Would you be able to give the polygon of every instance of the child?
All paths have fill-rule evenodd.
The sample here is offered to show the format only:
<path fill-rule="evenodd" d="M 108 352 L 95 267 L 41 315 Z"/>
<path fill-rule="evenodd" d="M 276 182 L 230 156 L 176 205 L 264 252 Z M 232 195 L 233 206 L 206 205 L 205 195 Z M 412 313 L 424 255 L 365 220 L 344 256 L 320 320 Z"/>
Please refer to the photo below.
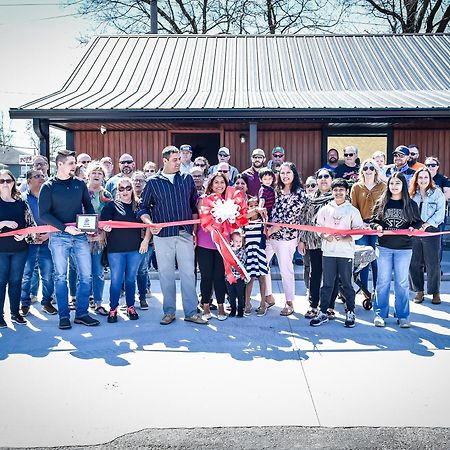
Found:
<path fill-rule="evenodd" d="M 245 289 L 245 306 L 244 315 L 251 315 L 251 307 L 250 298 L 254 280 L 258 278 L 260 287 L 261 299 L 260 307 L 256 311 L 258 316 L 265 316 L 268 307 L 274 304 L 266 305 L 265 298 L 265 277 L 268 273 L 268 269 L 266 255 L 265 251 L 266 247 L 266 237 L 264 228 L 259 211 L 257 197 L 253 197 L 248 200 L 249 212 L 248 216 L 251 221 L 256 222 L 244 226 L 245 238 L 246 260 L 246 269 L 249 275 L 250 279 Z"/>
<path fill-rule="evenodd" d="M 260 208 L 265 207 L 267 211 L 269 221 L 271 217 L 271 213 L 275 200 L 275 191 L 273 187 L 275 180 L 275 173 L 269 168 L 262 168 L 259 172 L 259 177 L 261 181 L 261 187 L 258 194 L 260 201 Z"/>
<path fill-rule="evenodd" d="M 235 283 L 230 283 L 226 281 L 229 302 L 231 309 L 229 317 L 235 317 L 237 312 L 237 317 L 243 317 L 244 313 L 244 301 L 245 281 L 237 270 L 232 268 L 232 271 L 236 278 L 237 282 Z M 243 247 L 243 240 L 244 242 L 242 231 L 238 230 L 232 232 L 230 236 L 231 240 L 230 244 L 237 258 L 245 265 L 246 255 L 245 249 Z M 236 298 L 237 300 L 237 309 L 236 306 Z"/>
<path fill-rule="evenodd" d="M 319 233 L 322 240 L 323 264 L 323 283 L 320 293 L 320 313 L 310 321 L 310 326 L 319 326 L 329 321 L 327 311 L 330 306 L 336 279 L 340 278 L 343 292 L 345 296 L 347 309 L 345 327 L 355 327 L 355 293 L 352 283 L 353 262 L 355 249 L 355 240 L 361 239 L 361 235 L 350 235 Z M 362 229 L 364 225 L 360 212 L 346 200 L 350 186 L 345 179 L 339 178 L 331 183 L 333 200 L 318 211 L 316 222 L 318 226 L 338 229 Z"/>

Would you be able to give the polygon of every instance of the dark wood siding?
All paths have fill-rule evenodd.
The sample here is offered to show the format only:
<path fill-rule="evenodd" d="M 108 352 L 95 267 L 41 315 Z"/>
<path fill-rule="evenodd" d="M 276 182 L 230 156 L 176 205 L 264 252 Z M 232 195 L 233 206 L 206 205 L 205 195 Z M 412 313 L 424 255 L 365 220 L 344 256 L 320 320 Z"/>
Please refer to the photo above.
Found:
<path fill-rule="evenodd" d="M 399 129 L 394 130 L 394 148 L 399 145 L 404 145 L 417 144 L 420 149 L 420 160 L 423 162 L 427 156 L 435 156 L 439 158 L 441 164 L 440 168 L 440 172 L 448 176 L 450 175 L 450 129 Z"/>
<path fill-rule="evenodd" d="M 96 132 L 82 131 L 75 131 L 75 149 L 77 153 L 84 152 L 88 153 L 94 159 L 99 159 L 104 156 L 110 156 L 113 160 L 115 164 L 115 170 L 117 170 L 118 159 L 122 153 L 130 153 L 135 159 L 137 168 L 141 169 L 146 161 L 151 160 L 157 162 L 158 166 L 162 164 L 161 156 L 161 151 L 165 146 L 169 144 L 167 131 L 109 131 L 103 135 L 97 131 Z"/>

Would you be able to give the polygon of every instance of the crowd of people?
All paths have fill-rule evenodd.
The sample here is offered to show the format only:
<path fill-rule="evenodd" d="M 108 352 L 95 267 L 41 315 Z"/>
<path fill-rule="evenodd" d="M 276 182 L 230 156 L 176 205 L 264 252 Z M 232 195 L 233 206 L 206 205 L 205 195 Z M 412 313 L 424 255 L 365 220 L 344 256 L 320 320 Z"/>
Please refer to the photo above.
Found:
<path fill-rule="evenodd" d="M 442 240 L 440 233 L 445 225 L 447 201 L 450 197 L 450 182 L 439 170 L 439 159 L 429 155 L 421 164 L 418 145 L 398 146 L 393 152 L 393 164 L 387 164 L 386 154 L 379 151 L 361 162 L 356 146 L 346 146 L 343 151 L 343 163 L 337 149 L 329 149 L 325 166 L 308 175 L 304 185 L 295 163 L 287 161 L 285 149 L 280 146 L 273 148 L 269 162 L 264 149 L 252 150 L 250 168 L 240 171 L 230 164 L 231 152 L 226 146 L 219 149 L 217 164 L 211 165 L 203 155 L 193 159 L 192 147 L 186 143 L 180 147 L 168 146 L 162 150 L 162 168 L 150 160 L 138 171 L 132 154 L 123 153 L 118 160 L 119 171 L 114 175 L 114 161 L 108 156 L 93 162 L 89 154 L 60 151 L 55 158 L 56 173 L 50 177 L 48 160 L 42 155 L 36 156 L 23 184 L 19 186 L 10 170 L 0 170 L 0 234 L 39 225 L 52 225 L 57 232 L 18 234 L 0 238 L 0 329 L 7 326 L 3 313 L 7 289 L 12 322 L 26 325 L 31 305 L 40 291 L 42 311 L 50 315 L 59 314 L 59 329 L 72 328 L 70 311 L 75 310 L 74 324 L 98 326 L 103 315 L 108 323 L 117 323 L 121 307 L 131 321 L 139 319 L 135 301 L 141 310 L 148 309 L 147 299 L 151 296 L 150 266 L 157 268 L 163 299 L 162 325 L 168 325 L 176 319 L 176 269 L 179 274 L 185 321 L 201 325 L 214 318 L 220 321 L 252 315 L 264 316 L 275 303 L 269 266 L 275 262 L 279 266 L 285 303 L 279 314 L 286 316 L 293 314 L 296 307 L 294 262 L 299 254 L 303 257 L 305 282 L 309 307 L 305 315 L 311 326 L 320 326 L 335 318 L 335 300 L 340 295 L 345 305 L 345 327 L 355 327 L 354 257 L 359 245 L 372 248 L 377 257 L 360 272 L 361 282 L 373 300 L 375 326 L 382 327 L 389 316 L 390 278 L 394 277 L 395 316 L 400 328 L 410 328 L 410 291 L 415 292 L 414 303 L 425 301 L 425 272 L 428 292 L 434 305 L 440 303 Z M 223 258 L 210 232 L 198 224 L 160 226 L 164 223 L 198 220 L 206 196 L 223 197 L 229 185 L 243 192 L 248 206 L 248 224 L 225 237 L 247 274 L 234 268 L 235 284 L 226 278 Z M 78 214 L 97 214 L 103 226 L 85 233 L 75 225 Z M 258 280 L 261 300 L 254 312 L 251 297 L 254 280 Z M 108 221 L 144 224 L 149 226 L 109 226 Z M 301 230 L 288 225 L 311 225 L 319 227 L 317 231 Z M 107 266 L 111 275 L 109 293 L 105 293 L 105 274 Z M 427 231 L 432 236 L 412 236 L 414 230 Z M 388 230 L 404 230 L 400 235 L 384 234 Z M 197 292 L 197 274 L 200 278 L 200 297 Z M 119 304 L 123 294 L 126 302 Z"/>

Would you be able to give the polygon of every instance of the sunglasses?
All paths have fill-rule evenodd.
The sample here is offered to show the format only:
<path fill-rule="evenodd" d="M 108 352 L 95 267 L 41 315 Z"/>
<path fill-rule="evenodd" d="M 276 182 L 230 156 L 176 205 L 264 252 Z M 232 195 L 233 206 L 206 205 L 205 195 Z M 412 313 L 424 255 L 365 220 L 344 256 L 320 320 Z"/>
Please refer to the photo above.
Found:
<path fill-rule="evenodd" d="M 393 156 L 395 158 L 403 158 L 407 156 L 401 153 L 394 153 Z"/>
<path fill-rule="evenodd" d="M 10 184 L 14 183 L 14 180 L 10 179 L 0 179 L 0 184 L 5 184 L 3 183 Z"/>
<path fill-rule="evenodd" d="M 126 160 L 122 161 L 119 161 L 119 164 L 128 164 L 130 165 L 134 163 L 134 161 L 132 160 Z"/>
<path fill-rule="evenodd" d="M 88 164 L 91 162 L 89 161 L 82 161 L 79 163 L 84 164 Z"/>
<path fill-rule="evenodd" d="M 132 187 L 129 185 L 125 187 L 119 187 L 118 190 L 120 192 L 128 191 L 128 192 L 132 191 Z"/>
<path fill-rule="evenodd" d="M 283 156 L 283 154 L 273 154 L 273 157 L 278 158 L 282 158 Z"/>
<path fill-rule="evenodd" d="M 317 185 L 314 183 L 310 183 L 312 184 L 306 184 L 305 187 L 308 188 L 315 188 Z"/>
<path fill-rule="evenodd" d="M 197 167 L 206 167 L 206 164 L 195 163 L 194 165 Z"/>
<path fill-rule="evenodd" d="M 317 176 L 317 179 L 326 179 L 330 178 L 330 175 L 328 174 L 323 174 L 325 175 L 321 175 Z"/>
<path fill-rule="evenodd" d="M 344 153 L 344 157 L 353 157 L 354 155 L 354 153 Z"/>
<path fill-rule="evenodd" d="M 226 157 L 230 155 L 223 153 L 218 153 L 218 156 L 222 157 Z"/>
<path fill-rule="evenodd" d="M 155 173 L 155 169 L 148 169 L 143 172 L 147 173 Z"/>
<path fill-rule="evenodd" d="M 416 153 L 410 152 L 410 156 L 418 156 L 419 154 L 420 153 Z"/>
<path fill-rule="evenodd" d="M 30 178 L 39 179 L 43 179 L 46 177 L 42 174 L 35 174 L 37 175 L 34 175 Z"/>
<path fill-rule="evenodd" d="M 373 166 L 366 166 L 361 170 L 365 171 L 369 171 L 367 170 L 374 171 L 375 171 L 375 167 Z"/>
<path fill-rule="evenodd" d="M 429 163 L 424 165 L 427 167 L 431 167 L 433 168 L 438 167 L 438 164 L 436 163 Z"/>
<path fill-rule="evenodd" d="M 216 172 L 221 173 L 229 173 L 229 170 L 219 170 Z"/>

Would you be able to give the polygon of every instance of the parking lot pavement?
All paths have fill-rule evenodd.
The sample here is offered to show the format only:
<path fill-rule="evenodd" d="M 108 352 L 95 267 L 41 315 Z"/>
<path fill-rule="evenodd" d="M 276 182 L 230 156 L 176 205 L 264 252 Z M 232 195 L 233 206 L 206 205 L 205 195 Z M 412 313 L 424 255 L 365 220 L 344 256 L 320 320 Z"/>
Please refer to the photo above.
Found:
<path fill-rule="evenodd" d="M 399 329 L 392 317 L 384 330 L 372 326 L 372 311 L 365 311 L 358 300 L 356 328 L 347 330 L 343 325 L 343 306 L 338 304 L 336 321 L 313 329 L 303 317 L 307 304 L 303 282 L 297 281 L 296 313 L 288 318 L 279 315 L 283 303 L 280 282 L 275 280 L 276 304 L 264 317 L 230 318 L 222 323 L 213 318 L 206 327 L 183 322 L 179 298 L 177 320 L 169 326 L 160 326 L 162 300 L 157 280 L 153 280 L 149 311 L 139 311 L 140 319 L 132 323 L 122 313 L 117 324 L 108 324 L 102 316 L 100 327 L 90 328 L 76 325 L 70 330 L 62 331 L 57 328 L 58 318 L 44 315 L 36 304 L 32 307 L 28 326 L 12 325 L 0 331 L 0 395 L 4 410 L 0 424 L 0 446 L 55 446 L 105 443 L 125 434 L 145 429 L 211 427 L 270 427 L 274 436 L 283 426 L 318 427 L 450 427 L 449 405 L 450 389 L 446 377 L 450 368 L 450 283 L 443 282 L 444 303 L 432 306 L 429 300 L 420 305 L 412 304 L 412 329 Z"/>

